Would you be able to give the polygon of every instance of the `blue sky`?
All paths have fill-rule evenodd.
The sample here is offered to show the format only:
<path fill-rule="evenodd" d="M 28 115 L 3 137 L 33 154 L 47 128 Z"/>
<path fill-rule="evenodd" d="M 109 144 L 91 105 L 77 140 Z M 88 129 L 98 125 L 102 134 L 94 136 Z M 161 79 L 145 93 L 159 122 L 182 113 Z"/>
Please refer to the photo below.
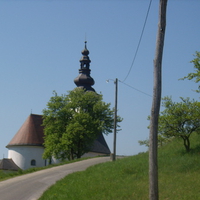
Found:
<path fill-rule="evenodd" d="M 104 101 L 114 105 L 115 84 L 111 81 L 106 84 L 106 79 L 113 79 L 118 78 L 121 82 L 125 79 L 131 66 L 141 33 L 149 4 L 149 0 L 84 0 L 33 0 L 0 0 L 0 70 L 0 87 L 1 91 L 0 106 L 0 158 L 7 157 L 7 151 L 5 147 L 19 129 L 31 112 L 35 114 L 41 114 L 52 94 L 52 90 L 56 90 L 58 94 L 64 94 L 76 87 L 73 81 L 78 75 L 79 63 L 85 39 L 88 41 L 87 46 L 90 52 L 91 66 L 91 75 L 95 81 L 94 89 L 98 92 L 103 94 Z M 155 51 L 158 17 L 159 0 L 153 0 L 138 53 L 131 71 L 125 82 L 138 90 L 119 82 L 118 98 L 118 114 L 125 119 L 121 124 L 122 129 L 117 136 L 117 154 L 124 155 L 131 155 L 148 150 L 143 146 L 138 145 L 138 140 L 148 139 L 149 134 L 147 117 L 150 113 L 152 101 L 153 75 L 153 62 Z M 168 0 L 167 22 L 163 61 L 163 77 L 162 96 L 172 96 L 173 101 L 179 101 L 179 97 L 190 97 L 198 100 L 200 96 L 191 90 L 198 87 L 193 81 L 177 81 L 182 77 L 193 71 L 193 66 L 190 62 L 193 58 L 195 51 L 200 51 L 199 46 L 200 27 L 198 23 L 200 16 L 199 10 L 200 6 L 200 1 L 192 0 Z M 113 133 L 105 137 L 112 152 Z"/>

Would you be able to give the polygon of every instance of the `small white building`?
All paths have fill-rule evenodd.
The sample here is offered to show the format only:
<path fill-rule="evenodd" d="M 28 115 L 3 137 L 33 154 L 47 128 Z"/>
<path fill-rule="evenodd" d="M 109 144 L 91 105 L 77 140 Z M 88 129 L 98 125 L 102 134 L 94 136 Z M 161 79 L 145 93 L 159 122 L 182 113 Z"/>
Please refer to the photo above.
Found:
<path fill-rule="evenodd" d="M 44 150 L 44 145 L 43 147 L 44 139 L 44 134 L 43 130 L 44 128 L 42 125 L 42 115 L 40 115 L 30 114 L 24 123 L 6 147 L 8 148 L 8 158 L 13 160 L 16 165 L 20 168 L 24 170 L 33 167 L 41 167 L 45 166 L 49 164 L 48 161 L 43 159 L 42 157 Z M 106 142 L 102 134 L 100 134 L 98 138 L 94 141 L 94 144 L 90 152 L 86 153 L 83 157 L 90 156 L 88 157 L 93 157 L 99 155 L 109 155 L 110 151 Z M 52 159 L 51 163 L 54 164 L 54 163 L 58 163 L 59 161 L 55 159 Z"/>

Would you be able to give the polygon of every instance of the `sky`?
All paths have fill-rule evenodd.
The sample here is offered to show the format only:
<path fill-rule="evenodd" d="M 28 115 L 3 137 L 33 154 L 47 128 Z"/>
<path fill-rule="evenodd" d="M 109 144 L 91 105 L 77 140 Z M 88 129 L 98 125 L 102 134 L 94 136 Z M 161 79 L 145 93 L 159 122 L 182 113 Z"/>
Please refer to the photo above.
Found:
<path fill-rule="evenodd" d="M 9 155 L 6 146 L 17 132 L 30 114 L 41 114 L 55 89 L 58 95 L 65 94 L 76 87 L 73 81 L 77 77 L 80 64 L 81 52 L 84 48 L 84 41 L 87 40 L 87 47 L 90 52 L 89 56 L 91 60 L 91 76 L 95 81 L 94 89 L 103 95 L 103 100 L 107 103 L 111 103 L 111 107 L 114 107 L 115 97 L 115 85 L 113 81 L 118 77 L 118 113 L 123 119 L 121 130 L 117 135 L 117 155 L 134 155 L 148 150 L 145 146 L 140 146 L 138 140 L 148 139 L 149 134 L 147 118 L 151 111 L 153 87 L 153 63 L 155 52 L 158 18 L 159 0 L 153 0 L 150 9 L 146 24 L 135 60 L 132 64 L 142 31 L 150 0 L 27 0 L 0 0 L 0 86 L 1 92 L 0 105 L 0 159 Z M 178 80 L 194 70 L 192 60 L 196 51 L 200 51 L 199 43 L 200 27 L 198 23 L 200 16 L 200 1 L 194 0 L 169 0 L 167 10 L 167 22 L 162 67 L 162 97 L 171 96 L 173 101 L 180 101 L 180 97 L 189 97 L 198 100 L 200 95 L 191 90 L 197 89 L 197 84 L 192 81 L 184 80 Z M 113 133 L 105 138 L 112 153 L 113 151 Z"/>

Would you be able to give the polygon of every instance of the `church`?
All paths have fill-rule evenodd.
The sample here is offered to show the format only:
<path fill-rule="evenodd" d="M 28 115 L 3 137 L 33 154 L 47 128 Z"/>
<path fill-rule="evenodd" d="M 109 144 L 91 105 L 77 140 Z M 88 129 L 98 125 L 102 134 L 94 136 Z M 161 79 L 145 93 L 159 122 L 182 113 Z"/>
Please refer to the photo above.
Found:
<path fill-rule="evenodd" d="M 10 166 L 17 167 L 23 170 L 28 169 L 32 167 L 42 167 L 51 164 L 57 163 L 60 161 L 52 158 L 50 162 L 48 160 L 44 160 L 42 157 L 44 150 L 44 145 L 43 147 L 44 139 L 44 133 L 43 120 L 42 115 L 30 114 L 24 123 L 8 144 L 6 147 L 8 148 L 8 158 L 5 162 L 9 162 Z M 82 56 L 80 60 L 80 64 L 79 75 L 73 80 L 77 87 L 83 88 L 87 91 L 91 91 L 95 92 L 94 88 L 92 87 L 95 83 L 93 78 L 90 75 L 90 63 L 91 61 L 89 57 L 89 51 L 86 46 L 87 42 L 85 42 L 85 49 L 81 52 Z M 100 155 L 110 155 L 110 150 L 106 142 L 102 133 L 101 133 L 97 139 L 96 139 L 91 147 L 91 151 L 83 155 L 83 157 L 87 156 L 88 157 L 92 157 Z"/>

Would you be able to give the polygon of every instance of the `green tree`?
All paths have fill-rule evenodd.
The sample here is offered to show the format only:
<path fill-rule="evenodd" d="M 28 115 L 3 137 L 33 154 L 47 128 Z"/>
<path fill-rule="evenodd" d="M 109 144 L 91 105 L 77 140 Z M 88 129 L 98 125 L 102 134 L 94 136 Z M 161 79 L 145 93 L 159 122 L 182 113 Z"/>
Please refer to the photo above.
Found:
<path fill-rule="evenodd" d="M 164 145 L 168 143 L 172 140 L 173 137 L 171 137 L 158 133 L 158 138 L 157 139 L 158 143 L 158 147 L 162 147 Z M 149 147 L 149 139 L 145 139 L 147 140 L 140 140 L 137 142 L 141 145 L 146 145 L 144 146 Z"/>
<path fill-rule="evenodd" d="M 162 106 L 166 108 L 161 112 L 159 116 L 158 131 L 158 147 L 162 146 L 167 143 L 171 141 L 174 137 L 179 137 L 183 139 L 184 145 L 186 151 L 190 151 L 190 137 L 193 132 L 195 132 L 200 133 L 200 102 L 193 100 L 190 101 L 189 97 L 185 99 L 181 97 L 181 102 L 173 102 L 171 98 L 172 97 L 164 97 L 163 99 Z M 148 139 L 146 140 L 140 140 L 138 141 L 140 145 L 144 145 L 148 147 L 149 147 L 149 141 Z M 150 120 L 150 116 L 148 116 L 148 120 Z"/>
<path fill-rule="evenodd" d="M 159 117 L 159 134 L 171 137 L 171 136 L 178 137 L 179 137 L 183 139 L 184 146 L 187 152 L 191 151 L 190 150 L 190 137 L 193 132 L 195 132 L 199 133 L 200 131 L 200 102 L 194 100 L 191 100 L 188 98 L 185 99 L 181 97 L 181 102 L 173 102 L 171 98 L 170 97 L 166 97 L 164 98 L 163 99 L 163 105 L 165 108 L 161 113 Z"/>
<path fill-rule="evenodd" d="M 110 105 L 102 101 L 102 95 L 99 95 L 94 92 L 85 92 L 83 89 L 77 88 L 75 90 L 68 92 L 68 95 L 64 95 L 58 96 L 56 92 L 54 92 L 54 96 L 50 98 L 49 102 L 47 104 L 47 108 L 43 110 L 44 139 L 44 143 L 45 149 L 43 156 L 45 159 L 50 158 L 53 156 L 58 159 L 69 159 L 80 158 L 82 155 L 90 150 L 93 143 L 100 133 L 108 134 L 112 132 L 113 126 L 113 116 L 114 112 L 110 109 Z M 121 120 L 119 117 L 119 121 Z"/>
<path fill-rule="evenodd" d="M 186 76 L 180 79 L 181 80 L 187 79 L 190 80 L 194 79 L 195 83 L 199 83 L 200 81 L 200 52 L 197 51 L 195 55 L 195 58 L 190 62 L 194 64 L 194 68 L 195 72 L 194 73 L 190 73 Z M 198 90 L 194 90 L 199 93 L 200 93 L 200 84 L 198 87 Z"/>
<path fill-rule="evenodd" d="M 158 147 L 161 147 L 166 144 L 170 142 L 171 142 L 171 140 L 175 137 L 167 135 L 163 134 L 161 134 L 158 128 L 157 143 Z M 140 140 L 137 142 L 141 145 L 146 145 L 144 146 L 149 147 L 149 139 L 145 139 L 147 140 Z M 150 116 L 149 115 L 147 119 L 150 120 Z M 150 127 L 151 126 L 146 127 L 149 129 Z M 159 126 L 158 127 L 159 129 Z"/>

